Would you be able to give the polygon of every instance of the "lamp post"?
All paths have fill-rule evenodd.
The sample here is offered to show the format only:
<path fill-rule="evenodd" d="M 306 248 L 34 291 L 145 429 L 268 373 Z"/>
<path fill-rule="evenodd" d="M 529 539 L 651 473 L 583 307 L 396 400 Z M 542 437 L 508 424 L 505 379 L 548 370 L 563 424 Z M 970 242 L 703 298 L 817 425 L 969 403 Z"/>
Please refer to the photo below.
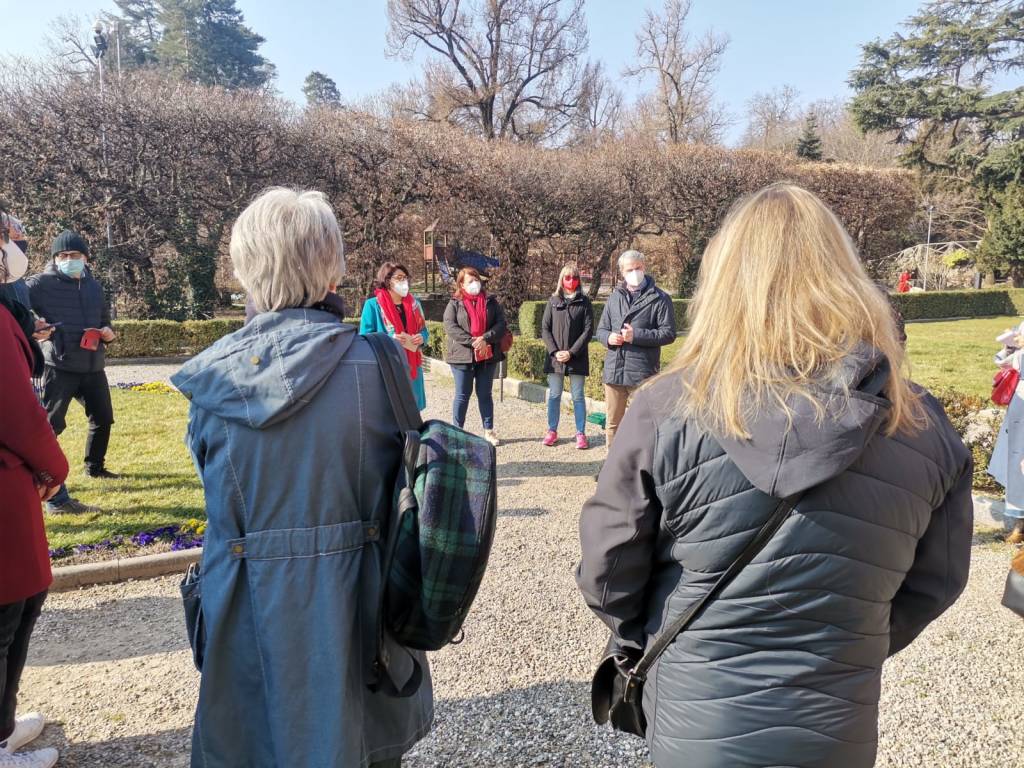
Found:
<path fill-rule="evenodd" d="M 94 25 L 94 42 L 93 51 L 97 59 L 100 89 L 100 113 L 101 147 L 103 171 L 104 177 L 109 179 L 108 155 L 105 122 L 105 97 L 104 64 L 105 56 L 109 48 L 109 41 L 103 21 L 99 18 Z M 111 255 L 113 247 L 112 228 L 110 213 L 110 193 L 108 188 L 105 195 L 105 223 L 108 259 Z M 111 301 L 111 316 L 116 320 L 116 303 Z M 118 40 L 118 73 L 120 77 L 120 48 Z"/>
<path fill-rule="evenodd" d="M 928 276 L 930 261 L 930 243 L 932 227 L 932 216 L 934 208 L 934 205 L 929 203 L 927 207 L 928 215 L 928 221 L 926 241 L 926 249 L 925 270 L 923 284 L 923 289 L 927 291 L 928 283 Z"/>

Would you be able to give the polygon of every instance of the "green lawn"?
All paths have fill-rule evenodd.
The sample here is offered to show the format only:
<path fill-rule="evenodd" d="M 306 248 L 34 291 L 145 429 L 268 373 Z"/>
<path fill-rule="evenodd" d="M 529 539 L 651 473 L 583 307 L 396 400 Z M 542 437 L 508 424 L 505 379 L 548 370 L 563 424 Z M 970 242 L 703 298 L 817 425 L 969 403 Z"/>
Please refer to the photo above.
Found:
<path fill-rule="evenodd" d="M 95 543 L 116 534 L 130 534 L 205 516 L 202 490 L 183 440 L 188 408 L 188 402 L 178 394 L 125 391 L 116 389 L 112 391 L 115 420 L 107 461 L 108 468 L 124 476 L 117 480 L 95 480 L 85 476 L 82 463 L 87 425 L 82 408 L 74 402 L 68 412 L 68 427 L 59 439 L 71 466 L 68 487 L 74 497 L 105 510 L 100 514 L 47 516 L 48 537 L 52 548 L 82 543 Z"/>
<path fill-rule="evenodd" d="M 116 482 L 86 479 L 82 471 L 86 422 L 81 408 L 74 403 L 69 411 L 68 428 L 60 440 L 73 468 L 68 484 L 76 498 L 104 509 L 103 513 L 87 516 L 49 516 L 47 522 L 51 548 L 99 541 L 117 534 L 131 534 L 204 516 L 202 491 L 183 440 L 188 404 L 180 395 L 114 390 L 115 424 L 108 457 L 109 468 L 125 476 Z M 908 342 L 914 379 L 930 388 L 950 387 L 988 397 L 994 368 L 991 359 L 997 348 L 994 337 L 1005 328 L 1020 322 L 1020 318 L 1006 317 L 943 322 L 907 324 Z M 682 343 L 682 338 L 665 350 L 662 360 L 669 361 Z"/>
<path fill-rule="evenodd" d="M 987 398 L 991 394 L 992 379 L 996 369 L 992 358 L 1000 348 L 994 338 L 1008 327 L 1012 327 L 1022 322 L 1020 317 L 997 317 L 943 322 L 909 323 L 906 327 L 908 338 L 907 346 L 911 363 L 911 374 L 914 380 L 930 389 L 948 387 Z"/>

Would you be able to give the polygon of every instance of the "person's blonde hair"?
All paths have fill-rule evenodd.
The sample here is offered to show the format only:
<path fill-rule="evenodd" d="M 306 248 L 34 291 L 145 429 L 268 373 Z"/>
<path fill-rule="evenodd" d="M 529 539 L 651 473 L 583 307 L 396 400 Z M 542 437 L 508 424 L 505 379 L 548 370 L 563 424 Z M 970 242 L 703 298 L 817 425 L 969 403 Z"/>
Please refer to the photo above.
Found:
<path fill-rule="evenodd" d="M 884 293 L 868 277 L 845 229 L 829 208 L 811 192 L 793 184 L 777 182 L 735 203 L 703 255 L 697 290 L 689 308 L 690 331 L 672 367 L 672 375 L 683 375 L 684 393 L 679 405 L 684 414 L 729 437 L 748 438 L 748 418 L 763 408 L 781 408 L 791 417 L 793 396 L 808 399 L 823 418 L 825 391 L 837 383 L 844 360 L 862 343 L 878 349 L 888 360 L 892 372 L 883 393 L 891 403 L 886 432 L 911 431 L 924 425 L 924 411 L 905 374 L 905 355 L 897 334 L 893 312 Z"/>
<path fill-rule="evenodd" d="M 577 264 L 574 262 L 567 262 L 562 268 L 559 274 L 555 292 L 554 293 L 555 296 L 564 296 L 563 281 L 566 276 L 574 276 L 578 279 L 580 279 L 580 273 Z M 581 286 L 576 289 L 579 291 Z"/>
<path fill-rule="evenodd" d="M 322 192 L 276 187 L 265 190 L 250 203 L 233 225 L 229 249 L 235 275 L 259 312 L 275 311 L 288 308 L 310 306 L 324 299 L 330 288 L 339 282 L 345 271 L 343 236 L 333 210 Z"/>

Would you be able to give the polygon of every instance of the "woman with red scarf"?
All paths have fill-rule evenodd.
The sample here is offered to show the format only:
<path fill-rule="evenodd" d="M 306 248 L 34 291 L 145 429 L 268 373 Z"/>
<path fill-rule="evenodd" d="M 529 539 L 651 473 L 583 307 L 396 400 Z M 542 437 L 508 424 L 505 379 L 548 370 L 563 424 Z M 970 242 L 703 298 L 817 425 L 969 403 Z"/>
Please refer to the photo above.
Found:
<path fill-rule="evenodd" d="M 68 474 L 68 464 L 32 387 L 31 376 L 42 374 L 43 354 L 34 338 L 37 328 L 29 310 L 5 294 L 0 294 L 0 406 L 0 767 L 50 768 L 59 760 L 54 748 L 18 752 L 42 733 L 45 721 L 39 713 L 16 714 L 18 689 L 28 654 L 29 642 L 52 580 L 48 548 L 41 504 L 55 495 Z M 0 284 L 5 285 L 20 278 L 28 265 L 22 252 L 12 246 L 6 227 L 0 226 Z M 5 213 L 0 209 L 0 225 L 4 222 Z"/>
<path fill-rule="evenodd" d="M 480 274 L 476 269 L 467 267 L 460 270 L 457 276 L 455 292 L 445 311 L 444 323 L 447 339 L 446 361 L 451 367 L 455 382 L 455 397 L 453 403 L 453 423 L 461 428 L 465 421 L 470 397 L 475 386 L 485 439 L 496 447 L 500 442 L 494 430 L 492 387 L 498 364 L 505 357 L 498 346 L 506 331 L 506 320 L 504 310 L 496 299 L 484 291 Z"/>
<path fill-rule="evenodd" d="M 379 268 L 375 285 L 375 295 L 364 302 L 360 324 L 360 334 L 384 332 L 396 339 L 405 351 L 409 366 L 411 383 L 420 411 L 426 407 L 425 385 L 422 365 L 423 359 L 421 348 L 429 339 L 429 333 L 425 324 L 421 304 L 410 294 L 409 271 L 401 264 L 388 261 Z"/>

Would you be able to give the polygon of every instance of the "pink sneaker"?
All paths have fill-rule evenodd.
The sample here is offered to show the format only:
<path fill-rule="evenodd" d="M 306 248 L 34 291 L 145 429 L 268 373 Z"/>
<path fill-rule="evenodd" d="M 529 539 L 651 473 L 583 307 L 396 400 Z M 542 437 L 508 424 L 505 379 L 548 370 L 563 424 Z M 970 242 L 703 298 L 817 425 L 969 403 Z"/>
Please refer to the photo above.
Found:
<path fill-rule="evenodd" d="M 576 436 L 576 448 L 580 450 L 585 450 L 589 448 L 589 443 L 585 433 L 579 432 Z"/>
<path fill-rule="evenodd" d="M 545 446 L 554 446 L 557 441 L 558 437 L 557 432 L 549 429 L 541 443 Z"/>

